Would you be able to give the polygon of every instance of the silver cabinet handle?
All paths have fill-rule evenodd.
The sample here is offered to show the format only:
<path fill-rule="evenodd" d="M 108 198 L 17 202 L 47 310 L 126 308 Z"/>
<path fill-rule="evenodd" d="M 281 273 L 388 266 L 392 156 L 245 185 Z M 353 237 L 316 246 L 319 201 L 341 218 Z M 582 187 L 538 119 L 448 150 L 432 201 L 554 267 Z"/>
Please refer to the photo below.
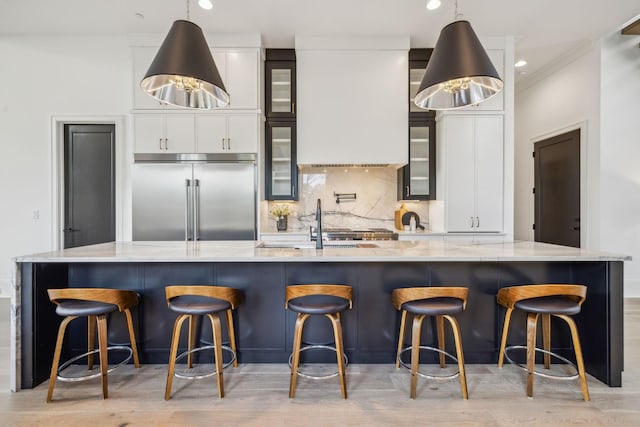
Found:
<path fill-rule="evenodd" d="M 291 107 L 291 113 L 294 114 L 295 114 L 295 102 L 292 102 Z"/>
<path fill-rule="evenodd" d="M 195 178 L 194 183 L 194 194 L 195 198 L 194 209 L 194 241 L 200 240 L 199 231 L 199 217 L 200 203 L 199 180 Z"/>
<path fill-rule="evenodd" d="M 470 227 L 473 228 L 474 226 L 474 217 L 470 217 Z"/>
<path fill-rule="evenodd" d="M 166 137 L 164 140 L 164 149 L 167 150 L 168 150 L 168 140 Z"/>
<path fill-rule="evenodd" d="M 410 188 L 407 184 L 407 186 L 405 186 L 405 196 L 408 197 L 409 197 L 410 192 Z"/>
<path fill-rule="evenodd" d="M 231 139 L 229 138 L 227 138 L 227 150 L 230 150 L 231 148 L 230 143 Z"/>
<path fill-rule="evenodd" d="M 225 138 L 222 138 L 222 150 L 225 150 Z"/>
<path fill-rule="evenodd" d="M 163 138 L 159 138 L 159 149 L 162 150 L 163 150 L 163 143 L 162 145 Z"/>
<path fill-rule="evenodd" d="M 186 192 L 185 215 L 185 241 L 192 240 L 190 235 L 191 227 L 191 180 L 186 178 L 185 183 Z"/>
<path fill-rule="evenodd" d="M 293 184 L 291 187 L 291 194 L 294 199 L 295 197 L 295 187 Z"/>
<path fill-rule="evenodd" d="M 480 227 L 479 217 L 476 217 L 476 226 L 477 228 Z"/>

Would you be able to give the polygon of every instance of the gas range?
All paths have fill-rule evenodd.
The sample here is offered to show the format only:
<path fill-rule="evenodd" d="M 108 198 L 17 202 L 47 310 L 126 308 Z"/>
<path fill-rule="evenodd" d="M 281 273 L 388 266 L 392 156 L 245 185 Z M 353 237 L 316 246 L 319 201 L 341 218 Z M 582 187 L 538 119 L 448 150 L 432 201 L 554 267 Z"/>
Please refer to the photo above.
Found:
<path fill-rule="evenodd" d="M 398 234 L 389 229 L 381 228 L 360 228 L 356 229 L 346 228 L 323 228 L 322 236 L 323 240 L 398 240 Z M 315 241 L 317 237 L 316 227 L 310 227 L 310 238 Z"/>

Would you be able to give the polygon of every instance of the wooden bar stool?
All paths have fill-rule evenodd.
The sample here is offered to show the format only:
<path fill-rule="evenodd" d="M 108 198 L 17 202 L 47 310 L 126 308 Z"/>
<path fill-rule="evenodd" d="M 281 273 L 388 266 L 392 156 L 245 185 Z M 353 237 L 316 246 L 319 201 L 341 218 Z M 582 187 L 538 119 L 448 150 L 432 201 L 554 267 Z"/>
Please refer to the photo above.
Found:
<path fill-rule="evenodd" d="M 534 375 L 558 379 L 580 379 L 583 396 L 585 401 L 590 401 L 580 342 L 576 324 L 570 316 L 579 313 L 583 302 L 586 298 L 586 286 L 573 284 L 537 284 L 508 287 L 500 289 L 497 295 L 498 303 L 507 308 L 506 312 L 499 353 L 498 366 L 502 368 L 505 356 L 509 362 L 527 370 L 527 395 L 532 398 L 533 392 Z M 506 346 L 511 315 L 514 309 L 519 309 L 527 312 L 527 342 L 526 349 L 527 367 L 523 366 L 514 362 L 508 355 L 508 350 L 526 347 L 522 346 Z M 565 358 L 561 356 L 551 352 L 551 319 L 552 315 L 565 321 L 570 328 L 575 354 L 577 366 Z M 536 352 L 544 353 L 544 369 L 550 369 L 550 361 L 552 356 L 576 368 L 577 373 L 573 375 L 554 375 L 535 371 L 535 358 Z M 536 348 L 536 337 L 537 319 L 542 314 L 543 349 Z"/>
<path fill-rule="evenodd" d="M 165 287 L 167 305 L 173 311 L 179 313 L 174 324 L 165 394 L 165 400 L 170 400 L 173 376 L 185 379 L 200 379 L 216 375 L 219 397 L 224 398 L 223 369 L 230 365 L 237 366 L 235 333 L 234 331 L 232 311 L 240 304 L 242 297 L 242 291 L 233 288 L 217 286 L 185 285 L 177 285 Z M 177 361 L 187 357 L 187 365 L 190 370 L 193 366 L 193 353 L 207 349 L 214 349 L 214 355 L 215 371 L 200 375 L 195 375 L 175 372 L 175 366 Z M 213 345 L 195 347 L 196 337 L 196 317 L 200 315 L 206 315 L 211 321 L 213 340 Z M 188 343 L 188 350 L 177 356 L 177 353 L 182 323 L 189 318 Z M 223 345 L 221 328 L 220 313 L 226 313 L 227 325 L 230 346 Z M 223 366 L 222 349 L 232 352 L 232 356 L 230 361 Z"/>
<path fill-rule="evenodd" d="M 59 328 L 51 371 L 47 398 L 47 402 L 51 402 L 56 380 L 72 382 L 100 377 L 102 386 L 103 398 L 108 398 L 108 383 L 107 374 L 126 363 L 133 357 L 135 368 L 139 367 L 138 353 L 130 308 L 137 305 L 139 298 L 136 292 L 125 290 L 94 288 L 67 288 L 63 289 L 49 289 L 48 294 L 51 301 L 57 305 L 56 310 L 57 315 L 64 316 Z M 60 366 L 60 357 L 66 329 L 71 321 L 80 317 L 88 317 L 88 351 L 67 361 Z M 107 316 L 111 313 L 116 311 L 125 312 L 130 340 L 130 347 L 119 345 L 108 346 L 107 339 Z M 86 356 L 89 370 L 93 370 L 93 357 L 94 353 L 99 353 L 100 372 L 78 377 L 70 377 L 62 375 L 62 371 L 76 361 Z M 121 362 L 110 369 L 108 367 L 108 350 L 121 350 L 128 351 L 128 356 Z M 98 349 L 95 348 L 96 323 L 98 327 Z"/>
<path fill-rule="evenodd" d="M 403 366 L 409 368 L 401 359 L 402 354 L 407 351 L 411 351 L 411 382 L 410 395 L 411 399 L 416 399 L 417 376 L 432 379 L 447 379 L 459 377 L 463 399 L 468 399 L 463 350 L 461 341 L 459 325 L 453 315 L 460 313 L 466 308 L 468 289 L 464 287 L 415 287 L 395 289 L 392 293 L 392 302 L 394 307 L 401 312 L 401 319 L 396 359 L 396 368 Z M 449 357 L 458 363 L 458 372 L 450 375 L 430 375 L 419 372 L 419 352 L 421 348 L 439 353 L 439 361 L 442 368 L 446 368 L 445 357 Z M 420 345 L 422 322 L 426 316 L 433 316 L 436 321 L 438 348 Z M 445 351 L 444 321 L 445 317 L 450 324 L 453 332 L 456 350 L 456 357 Z M 406 320 L 409 313 L 413 314 L 412 339 L 412 345 L 403 349 Z"/>
<path fill-rule="evenodd" d="M 298 375 L 312 379 L 321 379 L 339 376 L 342 398 L 347 399 L 345 371 L 347 361 L 344 351 L 341 322 L 341 312 L 352 308 L 353 291 L 351 286 L 323 284 L 308 284 L 288 286 L 286 290 L 286 300 L 285 307 L 297 313 L 294 332 L 293 351 L 290 358 L 291 374 L 289 394 L 290 399 L 295 397 L 296 384 Z M 312 376 L 299 371 L 300 352 L 313 348 L 321 348 L 330 349 L 336 352 L 338 371 L 332 374 L 320 376 Z M 302 338 L 304 323 L 312 315 L 324 315 L 332 322 L 336 347 L 331 347 L 327 345 L 306 345 L 302 348 Z"/>

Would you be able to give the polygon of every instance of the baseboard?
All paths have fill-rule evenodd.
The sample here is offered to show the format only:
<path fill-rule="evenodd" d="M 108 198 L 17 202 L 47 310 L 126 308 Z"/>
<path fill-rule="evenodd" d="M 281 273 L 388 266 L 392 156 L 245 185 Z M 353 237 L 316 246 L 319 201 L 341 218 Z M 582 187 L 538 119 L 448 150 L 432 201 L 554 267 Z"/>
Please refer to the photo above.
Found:
<path fill-rule="evenodd" d="M 640 298 L 640 279 L 624 279 L 624 298 Z"/>

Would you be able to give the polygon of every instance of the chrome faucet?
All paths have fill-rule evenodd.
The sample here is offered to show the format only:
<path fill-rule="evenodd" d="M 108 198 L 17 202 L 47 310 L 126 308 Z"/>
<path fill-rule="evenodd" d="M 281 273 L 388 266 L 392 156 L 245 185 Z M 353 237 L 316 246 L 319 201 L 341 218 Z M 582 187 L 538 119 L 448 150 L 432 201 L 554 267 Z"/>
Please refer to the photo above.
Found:
<path fill-rule="evenodd" d="M 316 219 L 317 223 L 316 232 L 316 249 L 323 249 L 322 225 L 322 219 L 321 200 L 319 199 L 317 200 Z"/>

